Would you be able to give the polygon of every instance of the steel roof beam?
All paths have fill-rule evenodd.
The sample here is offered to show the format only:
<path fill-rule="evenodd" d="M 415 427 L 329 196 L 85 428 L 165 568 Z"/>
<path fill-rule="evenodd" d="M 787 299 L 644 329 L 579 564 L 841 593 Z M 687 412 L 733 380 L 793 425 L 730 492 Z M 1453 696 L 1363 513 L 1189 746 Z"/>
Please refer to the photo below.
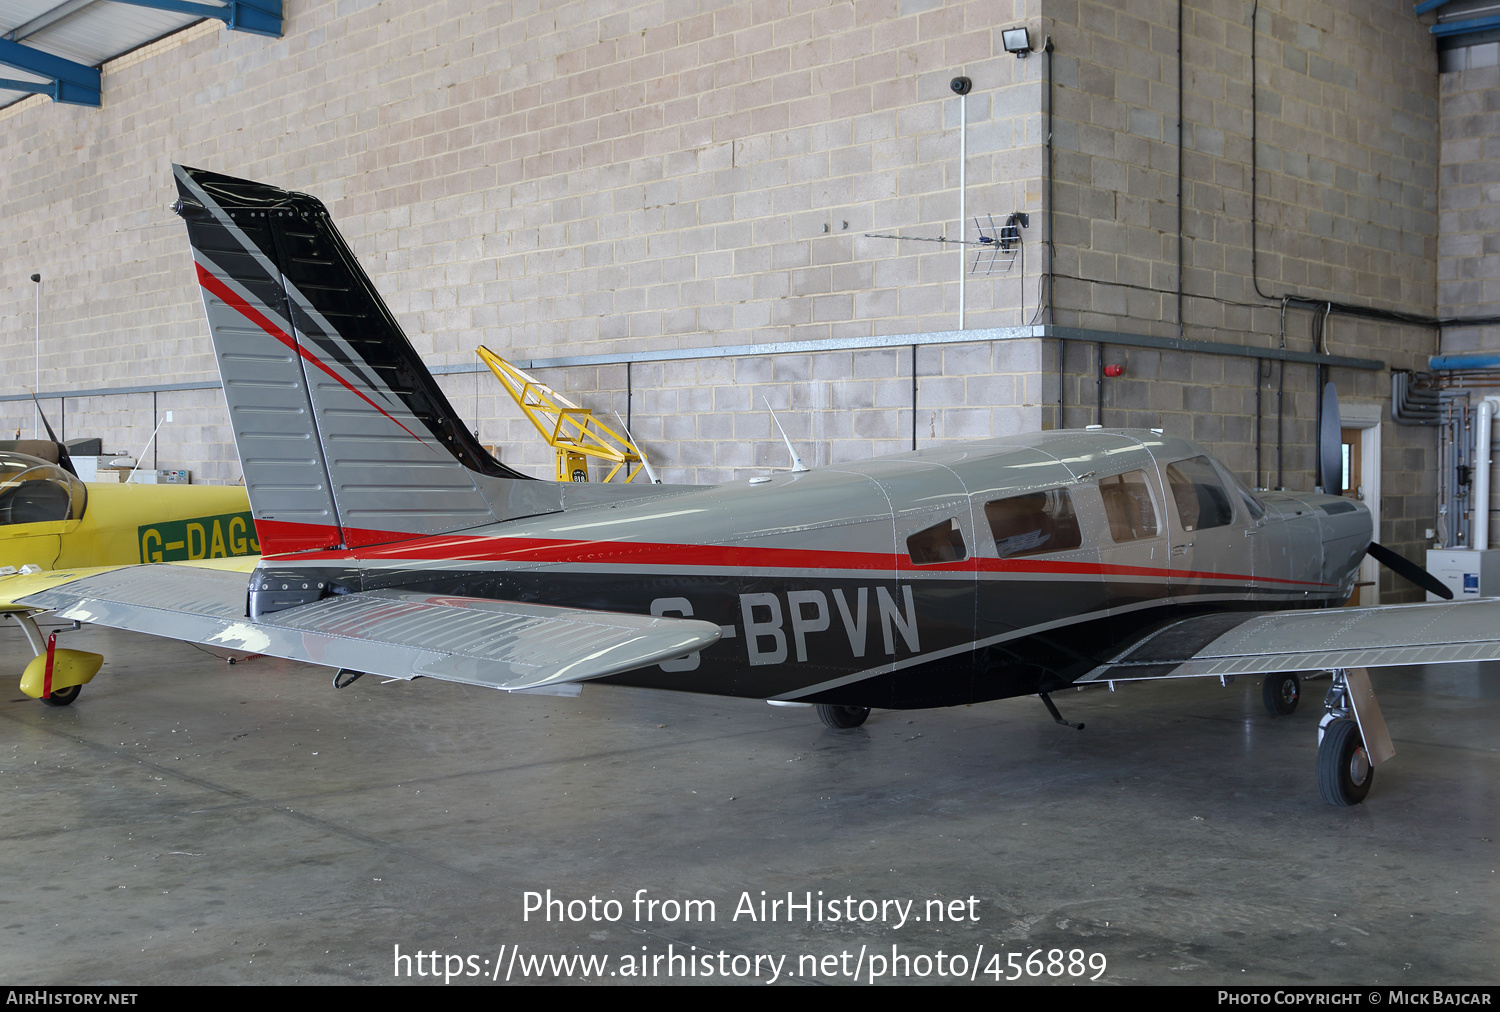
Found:
<path fill-rule="evenodd" d="M 44 82 L 34 82 L 7 80 L 0 86 L 8 89 L 50 95 L 55 102 L 101 107 L 102 79 L 100 70 L 6 39 L 0 39 L 0 65 L 10 66 L 46 78 Z"/>
<path fill-rule="evenodd" d="M 66 1 L 48 10 L 4 34 L 5 39 L 20 42 L 73 13 L 97 1 L 95 0 L 64 0 Z"/>
<path fill-rule="evenodd" d="M 1440 22 L 1430 27 L 1430 34 L 1440 36 L 1462 35 L 1500 27 L 1500 16 L 1491 16 L 1460 21 Z"/>
<path fill-rule="evenodd" d="M 182 0 L 115 0 L 125 4 L 221 20 L 231 29 L 271 37 L 282 37 L 282 0 L 230 0 L 224 7 Z"/>

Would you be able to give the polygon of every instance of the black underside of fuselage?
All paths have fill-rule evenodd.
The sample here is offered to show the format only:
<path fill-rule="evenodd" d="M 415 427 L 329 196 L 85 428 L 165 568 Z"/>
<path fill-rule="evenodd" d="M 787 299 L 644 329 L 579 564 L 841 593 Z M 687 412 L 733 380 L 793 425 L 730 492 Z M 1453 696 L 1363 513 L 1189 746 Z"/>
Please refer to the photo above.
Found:
<path fill-rule="evenodd" d="M 348 590 L 391 589 L 639 614 L 682 616 L 722 625 L 726 635 L 700 654 L 598 680 L 613 684 L 730 696 L 902 709 L 959 705 L 1062 689 L 1170 622 L 1204 612 L 1265 610 L 1270 601 L 1194 603 L 1168 598 L 1163 583 L 1029 579 L 1024 581 L 975 580 L 971 574 L 898 581 L 889 572 L 859 576 L 569 573 L 552 567 L 526 571 L 482 569 L 368 568 L 354 581 L 350 570 L 325 575 Z"/>

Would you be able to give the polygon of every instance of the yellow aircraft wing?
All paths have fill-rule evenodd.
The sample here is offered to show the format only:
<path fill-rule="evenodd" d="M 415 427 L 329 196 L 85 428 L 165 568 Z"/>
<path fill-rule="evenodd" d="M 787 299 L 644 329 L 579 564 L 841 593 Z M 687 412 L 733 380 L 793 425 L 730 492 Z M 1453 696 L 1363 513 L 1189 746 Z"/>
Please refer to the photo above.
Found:
<path fill-rule="evenodd" d="M 36 608 L 15 603 L 21 598 L 65 585 L 79 579 L 128 568 L 128 564 L 111 566 L 84 567 L 0 576 L 0 614 L 36 612 Z M 259 556 L 245 556 L 231 558 L 194 560 L 172 563 L 179 566 L 251 574 L 259 561 Z"/>

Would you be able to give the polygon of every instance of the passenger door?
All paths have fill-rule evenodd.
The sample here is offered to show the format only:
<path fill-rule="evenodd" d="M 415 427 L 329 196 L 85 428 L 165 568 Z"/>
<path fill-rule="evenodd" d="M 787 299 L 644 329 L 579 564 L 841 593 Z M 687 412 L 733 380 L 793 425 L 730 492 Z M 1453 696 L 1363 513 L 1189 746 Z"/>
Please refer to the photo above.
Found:
<path fill-rule="evenodd" d="M 1139 608 L 1167 598 L 1169 593 L 1166 523 L 1160 506 L 1158 477 L 1153 470 L 1139 469 L 1099 478 L 1097 483 L 1105 514 L 1107 538 L 1100 543 L 1101 572 L 1107 605 L 1112 610 Z"/>

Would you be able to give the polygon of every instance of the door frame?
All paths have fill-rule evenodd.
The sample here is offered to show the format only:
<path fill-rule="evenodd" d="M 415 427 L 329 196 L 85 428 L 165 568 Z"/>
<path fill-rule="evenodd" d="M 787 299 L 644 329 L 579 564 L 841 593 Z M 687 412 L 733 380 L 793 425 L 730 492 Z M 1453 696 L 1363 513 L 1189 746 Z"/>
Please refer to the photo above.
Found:
<path fill-rule="evenodd" d="M 1372 520 L 1372 538 L 1378 542 L 1381 535 L 1381 461 L 1383 408 L 1380 402 L 1352 402 L 1340 404 L 1340 424 L 1344 428 L 1361 430 L 1360 452 L 1365 505 L 1369 508 Z M 1360 564 L 1358 582 L 1373 584 L 1359 588 L 1359 606 L 1373 606 L 1379 604 L 1380 565 L 1367 555 Z"/>

